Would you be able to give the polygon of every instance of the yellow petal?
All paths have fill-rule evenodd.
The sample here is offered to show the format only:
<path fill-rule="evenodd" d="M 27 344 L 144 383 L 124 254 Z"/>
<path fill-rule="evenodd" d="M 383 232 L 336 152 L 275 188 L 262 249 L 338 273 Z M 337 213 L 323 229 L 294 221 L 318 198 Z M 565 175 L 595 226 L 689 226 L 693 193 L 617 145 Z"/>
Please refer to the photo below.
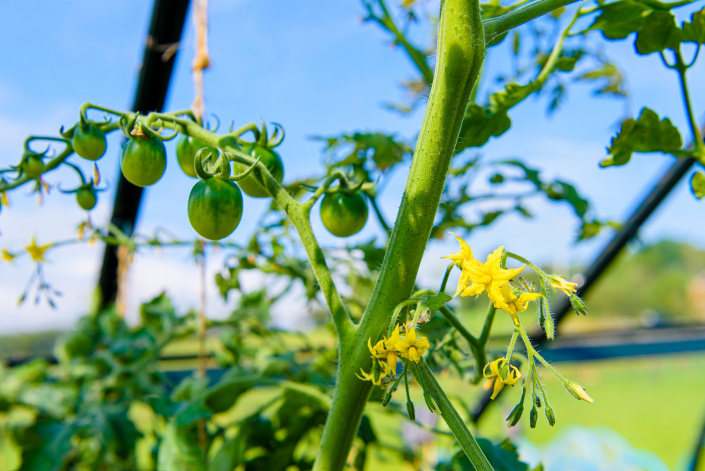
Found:
<path fill-rule="evenodd" d="M 494 390 L 491 399 L 495 399 L 504 386 L 504 384 L 499 377 L 495 381 L 494 386 Z"/>

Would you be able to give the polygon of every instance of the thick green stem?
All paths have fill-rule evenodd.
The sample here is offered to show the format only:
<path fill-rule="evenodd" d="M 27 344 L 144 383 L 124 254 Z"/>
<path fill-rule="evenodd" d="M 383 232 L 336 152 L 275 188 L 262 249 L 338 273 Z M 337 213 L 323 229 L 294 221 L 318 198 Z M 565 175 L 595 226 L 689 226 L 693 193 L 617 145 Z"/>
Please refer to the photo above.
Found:
<path fill-rule="evenodd" d="M 480 13 L 479 0 L 445 0 L 441 12 L 436 70 L 427 108 L 401 205 L 377 283 L 358 330 L 350 340 L 341 345 L 341 357 L 346 360 L 340 364 L 333 404 L 328 416 L 314 470 L 341 470 L 344 466 L 371 389 L 371 384 L 358 379 L 354 374 L 361 368 L 370 368 L 370 356 L 367 346 L 368 339 L 377 337 L 387 325 L 395 306 L 409 297 L 413 289 L 418 269 L 431 232 L 447 174 L 471 91 L 479 73 L 484 56 L 484 33 Z"/>

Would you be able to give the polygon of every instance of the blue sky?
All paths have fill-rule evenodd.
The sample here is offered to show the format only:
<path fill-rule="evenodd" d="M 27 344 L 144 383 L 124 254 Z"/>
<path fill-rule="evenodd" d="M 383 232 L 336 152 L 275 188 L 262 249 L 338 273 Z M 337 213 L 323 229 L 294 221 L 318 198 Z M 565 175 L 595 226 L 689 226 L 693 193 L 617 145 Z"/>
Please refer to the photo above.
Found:
<path fill-rule="evenodd" d="M 423 107 L 406 117 L 384 110 L 383 103 L 404 98 L 398 83 L 415 75 L 403 52 L 388 46 L 388 37 L 371 24 L 360 23 L 361 7 L 358 2 L 279 2 L 244 0 L 211 1 L 210 42 L 212 65 L 205 78 L 207 111 L 237 125 L 261 119 L 283 123 L 288 135 L 280 150 L 286 166 L 286 180 L 309 176 L 321 159 L 321 145 L 309 136 L 355 131 L 389 131 L 411 139 L 420 129 Z M 71 126 L 77 119 L 79 106 L 86 101 L 124 110 L 132 104 L 152 2 L 139 1 L 105 2 L 45 0 L 5 4 L 0 29 L 4 65 L 0 73 L 0 164 L 4 167 L 19 160 L 23 138 L 30 134 L 55 134 L 60 125 Z M 565 106 L 550 118 L 545 114 L 545 99 L 530 99 L 512 112 L 513 130 L 484 148 L 483 155 L 493 159 L 520 157 L 543 171 L 546 176 L 558 176 L 577 185 L 592 201 L 600 218 L 622 220 L 672 162 L 660 155 L 637 155 L 628 166 L 601 170 L 598 166 L 625 106 L 619 101 L 593 98 L 589 87 L 580 85 L 573 88 Z M 64 294 L 54 312 L 45 305 L 15 307 L 15 302 L 31 272 L 31 263 L 0 264 L 0 333 L 68 326 L 86 310 L 99 268 L 103 247 L 70 247 L 53 252 L 46 267 L 48 279 Z M 470 241 L 479 258 L 501 244 L 538 262 L 565 266 L 590 260 L 608 239 L 603 238 L 574 246 L 577 223 L 567 207 L 536 200 L 530 205 L 536 216 L 532 221 L 509 217 L 490 228 L 476 231 Z M 12 194 L 12 207 L 0 214 L 0 246 L 19 250 L 35 233 L 40 244 L 72 237 L 83 215 L 71 197 L 54 192 L 42 207 L 23 190 Z M 631 96 L 629 111 L 633 116 L 645 105 L 670 118 L 683 130 L 687 129 L 674 72 L 664 69 L 657 56 L 635 56 L 631 40 L 604 45 L 604 52 L 623 66 Z M 164 289 L 173 294 L 178 307 L 196 306 L 198 276 L 185 251 L 171 250 L 163 254 L 139 253 L 130 277 L 129 304 L 133 315 L 137 304 Z M 163 180 L 146 192 L 138 231 L 148 233 L 161 226 L 186 239 L 194 235 L 186 217 L 186 201 L 193 181 L 183 175 L 172 159 Z M 641 237 L 648 242 L 672 237 L 705 247 L 704 203 L 696 201 L 684 183 L 678 187 L 645 227 Z M 193 54 L 193 25 L 189 18 L 167 102 L 167 109 L 188 109 L 194 96 L 189 65 Z M 91 217 L 96 224 L 108 221 L 118 169 L 119 136 L 112 136 L 108 153 L 98 164 L 109 187 Z M 419 278 L 434 285 L 443 267 L 439 257 L 457 249 L 451 238 L 429 245 Z M 405 181 L 406 167 L 392 174 L 381 202 L 384 213 L 393 221 Z M 705 61 L 701 61 L 689 74 L 698 119 L 704 118 L 705 102 Z M 243 222 L 232 238 L 245 241 L 266 202 L 247 198 Z M 506 51 L 492 49 L 487 60 L 489 71 L 497 71 L 507 59 Z M 327 235 L 315 216 L 314 228 L 326 247 L 343 246 L 345 242 Z M 228 309 L 210 288 L 209 301 L 213 315 L 222 315 Z M 300 307 L 279 311 L 282 325 L 295 325 Z M 50 183 L 72 188 L 71 174 L 59 173 L 46 177 Z M 381 234 L 378 224 L 371 219 L 358 240 Z M 244 281 L 252 287 L 263 281 L 255 277 Z M 430 39 L 424 29 L 416 37 Z M 217 270 L 218 260 L 212 261 L 211 272 Z M 481 96 L 490 86 L 483 82 Z"/>

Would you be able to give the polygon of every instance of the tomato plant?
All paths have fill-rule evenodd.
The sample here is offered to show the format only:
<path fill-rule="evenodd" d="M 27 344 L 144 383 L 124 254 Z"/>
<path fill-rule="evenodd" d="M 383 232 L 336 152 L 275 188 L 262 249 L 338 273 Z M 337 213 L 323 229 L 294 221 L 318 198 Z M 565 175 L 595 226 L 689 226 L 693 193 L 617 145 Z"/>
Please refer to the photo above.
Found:
<path fill-rule="evenodd" d="M 413 0 L 391 7 L 383 0 L 362 0 L 364 19 L 379 26 L 410 59 L 417 76 L 404 83 L 411 100 L 389 106 L 412 118 L 417 107 L 427 106 L 420 130 L 401 137 L 387 131 L 357 131 L 322 137 L 324 156 L 322 169 L 304 168 L 296 180 L 283 185 L 284 165 L 276 150 L 285 129 L 277 123 L 272 136 L 252 121 L 224 133 L 204 122 L 202 73 L 209 63 L 205 43 L 205 15 L 197 15 L 199 49 L 193 67 L 197 92 L 191 110 L 140 113 L 87 103 L 79 109 L 79 122 L 60 136 L 28 137 L 18 164 L 0 169 L 0 202 L 7 207 L 6 192 L 27 186 L 42 197 L 55 183 L 52 177 L 78 174 L 77 203 L 87 211 L 96 205 L 96 182 L 85 178 L 86 165 L 72 155 L 95 161 L 105 153 L 105 135 L 119 130 L 127 139 L 120 161 L 124 178 L 138 186 L 154 185 L 165 172 L 167 159 L 164 142 L 177 137 L 176 160 L 187 175 L 201 178 L 191 189 L 186 210 L 190 224 L 200 237 L 196 239 L 160 231 L 146 237 L 118 218 L 94 230 L 85 214 L 77 238 L 1 249 L 3 262 L 25 255 L 34 265 L 30 286 L 52 303 L 53 292 L 43 272 L 46 252 L 71 243 L 84 243 L 84 232 L 118 250 L 118 289 L 126 289 L 125 276 L 134 255 L 158 247 L 188 247 L 206 279 L 206 259 L 219 252 L 225 260 L 214 280 L 223 298 L 236 294 L 230 319 L 208 319 L 205 311 L 206 281 L 202 281 L 198 315 L 176 316 L 164 295 L 141 307 L 137 326 L 124 323 L 123 296 L 115 296 L 117 308 L 95 313 L 82 321 L 81 332 L 65 338 L 54 351 L 60 365 L 47 376 L 33 363 L 9 373 L 0 367 L 2 383 L 21 387 L 0 388 L 0 401 L 9 418 L 13 408 L 25 415 L 21 433 L 0 423 L 0 450 L 21 450 L 22 469 L 35 469 L 37 462 L 52 469 L 75 465 L 87 469 L 312 469 L 317 470 L 370 469 L 368 445 L 423 469 L 530 469 L 511 448 L 477 440 L 441 385 L 447 372 L 468 388 L 485 382 L 487 404 L 512 386 L 522 389 L 521 398 L 508 417 L 508 427 L 523 421 L 535 428 L 541 409 L 551 427 L 556 420 L 537 367 L 546 367 L 576 400 L 594 402 L 582 386 L 558 373 L 532 344 L 535 339 L 525 326 L 538 323 L 546 340 L 553 340 L 556 329 L 550 306 L 558 296 L 578 314 L 589 313 L 576 282 L 548 272 L 521 255 L 499 247 L 484 257 L 458 234 L 459 251 L 445 255 L 445 274 L 430 283 L 419 273 L 430 239 L 442 240 L 451 230 L 464 236 L 509 214 L 530 218 L 531 199 L 538 197 L 567 204 L 580 224 L 579 238 L 589 238 L 615 223 L 599 219 L 576 185 L 542 175 L 537 166 L 519 161 L 480 156 L 476 149 L 510 131 L 513 109 L 531 96 L 550 96 L 549 110 L 557 109 L 570 82 L 600 81 L 598 93 L 624 96 L 621 72 L 590 39 L 597 30 L 610 41 L 635 36 L 638 55 L 660 54 L 666 67 L 676 72 L 692 146 L 688 146 L 674 122 L 648 108 L 623 122 L 601 166 L 624 165 L 637 153 L 658 152 L 703 165 L 705 152 L 685 74 L 696 60 L 684 60 L 681 43 L 705 44 L 704 11 L 697 11 L 679 27 L 671 10 L 688 5 L 689 0 L 668 3 L 620 0 L 568 6 L 573 0 L 540 0 L 480 4 L 478 0 L 442 0 L 440 10 L 426 12 Z M 448 426 L 461 452 L 433 463 L 421 463 L 418 453 L 379 438 L 378 414 L 416 419 L 416 407 L 424 405 Z M 270 325 L 270 306 L 293 295 L 305 296 L 306 305 L 330 315 L 330 327 L 317 316 L 322 339 L 279 331 Z M 182 380 L 168 392 L 156 362 L 168 342 L 198 333 L 200 374 Z M 368 203 L 383 230 L 329 247 L 318 244 L 310 213 L 319 202 L 321 223 L 336 237 L 360 234 L 369 216 Z M 481 332 L 473 335 L 456 312 L 463 298 L 482 296 L 489 301 Z M 252 233 L 223 242 L 240 224 L 244 210 L 242 192 L 256 198 L 273 197 L 253 224 Z M 408 172 L 405 189 L 396 194 L 394 224 L 387 221 L 378 201 L 391 177 Z M 513 55 L 498 74 L 484 65 L 487 49 L 498 45 Z M 506 349 L 488 343 L 498 316 L 505 316 L 512 331 Z M 212 359 L 227 370 L 218 382 L 209 381 L 206 337 L 211 327 Z M 244 73 L 236 91 L 263 97 L 251 75 Z M 247 394 L 246 418 L 222 414 Z M 705 175 L 698 171 L 690 180 L 697 197 L 704 195 Z M 527 31 L 513 29 L 548 12 L 545 22 Z M 54 390 L 61 410 L 36 403 Z M 428 30 L 419 35 L 408 32 L 422 14 Z M 41 155 L 30 150 L 32 139 L 50 143 Z M 87 122 L 88 109 L 107 114 L 103 122 Z M 437 36 L 437 41 L 418 46 L 413 38 Z M 449 278 L 459 272 L 457 287 L 448 288 Z M 179 49 L 163 43 L 165 57 Z M 246 278 L 262 284 L 250 290 Z M 518 276 L 526 270 L 537 282 Z M 167 198 L 183 189 L 173 186 Z"/>
<path fill-rule="evenodd" d="M 343 191 L 325 195 L 321 203 L 320 210 L 321 219 L 324 225 L 328 230 L 332 234 L 339 237 L 348 237 L 357 233 L 363 228 L 367 221 L 368 217 L 368 211 L 365 199 L 360 192 L 346 195 Z"/>
<path fill-rule="evenodd" d="M 131 137 L 127 142 L 123 148 L 121 156 L 121 165 L 122 173 L 129 182 L 140 187 L 144 187 L 152 185 L 160 180 L 166 168 L 166 151 L 163 142 L 157 137 L 141 138 L 143 137 Z"/>
<path fill-rule="evenodd" d="M 237 227 L 242 216 L 243 206 L 243 201 L 240 189 L 233 183 L 217 177 L 213 177 L 196 183 L 190 193 L 188 201 L 188 218 L 193 228 L 203 237 L 210 240 L 220 240 L 231 234 Z"/>

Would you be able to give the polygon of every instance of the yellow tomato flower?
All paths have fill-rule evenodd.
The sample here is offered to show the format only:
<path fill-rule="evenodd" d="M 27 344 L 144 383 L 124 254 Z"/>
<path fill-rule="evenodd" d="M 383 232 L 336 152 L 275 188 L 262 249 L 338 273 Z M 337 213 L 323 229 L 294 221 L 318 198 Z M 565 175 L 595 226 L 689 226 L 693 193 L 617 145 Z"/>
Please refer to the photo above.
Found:
<path fill-rule="evenodd" d="M 17 254 L 10 253 L 5 247 L 4 249 L 2 249 L 1 255 L 0 255 L 3 261 L 5 261 L 9 263 L 11 263 L 17 255 Z"/>
<path fill-rule="evenodd" d="M 500 290 L 501 286 L 507 283 L 524 269 L 525 265 L 519 268 L 513 269 L 505 269 L 500 267 L 502 257 L 503 245 L 488 256 L 484 264 L 475 260 L 471 262 L 465 260 L 462 265 L 463 274 L 461 276 L 456 294 L 460 293 L 462 297 L 469 296 L 476 296 L 486 291 L 488 296 L 493 303 L 495 307 L 507 311 L 509 308 Z"/>
<path fill-rule="evenodd" d="M 548 277 L 549 284 L 551 285 L 553 289 L 562 291 L 568 296 L 576 292 L 577 283 L 567 281 L 568 280 L 556 275 L 553 275 Z"/>
<path fill-rule="evenodd" d="M 1 191 L 3 192 L 0 192 L 0 204 L 4 206 L 9 206 L 9 200 L 7 196 L 5 191 Z"/>
<path fill-rule="evenodd" d="M 413 328 L 406 333 L 406 334 L 403 340 L 401 339 L 396 342 L 396 348 L 402 357 L 418 363 L 421 357 L 430 346 L 427 337 L 422 337 L 417 339 L 416 332 Z"/>
<path fill-rule="evenodd" d="M 508 309 L 502 309 L 510 314 L 516 324 L 518 324 L 518 320 L 517 313 L 525 311 L 528 307 L 528 303 L 541 297 L 541 293 L 525 292 L 518 297 L 512 291 L 511 287 L 508 283 L 500 286 L 500 292 L 501 292 Z"/>
<path fill-rule="evenodd" d="M 450 231 L 450 234 L 454 235 L 460 244 L 461 250 L 455 254 L 446 256 L 441 258 L 446 258 L 451 260 L 457 264 L 458 266 L 462 267 L 463 261 L 473 261 L 474 259 L 472 251 L 468 244 L 464 240 L 454 233 Z"/>
<path fill-rule="evenodd" d="M 53 244 L 49 244 L 41 246 L 37 246 L 34 236 L 32 237 L 30 245 L 26 246 L 25 249 L 28 253 L 34 262 L 41 262 L 45 261 L 44 254 L 47 250 L 53 246 Z"/>
<path fill-rule="evenodd" d="M 485 382 L 484 388 L 487 390 L 494 386 L 494 390 L 491 399 L 495 399 L 496 397 L 503 388 L 505 384 L 509 385 L 513 385 L 518 381 L 521 376 L 520 371 L 515 367 L 509 364 L 505 368 L 506 358 L 501 358 L 486 365 L 483 371 L 483 376 L 490 381 Z M 490 375 L 487 374 L 487 368 L 490 367 Z"/>
<path fill-rule="evenodd" d="M 399 325 L 397 325 L 389 339 L 384 338 L 381 340 L 373 347 L 369 338 L 368 341 L 368 347 L 371 353 L 374 358 L 383 359 L 387 360 L 391 371 L 396 374 L 397 358 L 397 352 L 396 343 L 400 340 Z"/>
<path fill-rule="evenodd" d="M 375 378 L 374 373 L 374 365 L 373 370 L 369 373 L 365 372 L 361 367 L 360 374 L 355 374 L 358 378 L 364 381 L 371 381 L 375 385 L 382 387 L 382 379 L 390 374 L 391 370 L 390 365 L 382 361 L 378 362 L 382 370 L 377 378 Z"/>

